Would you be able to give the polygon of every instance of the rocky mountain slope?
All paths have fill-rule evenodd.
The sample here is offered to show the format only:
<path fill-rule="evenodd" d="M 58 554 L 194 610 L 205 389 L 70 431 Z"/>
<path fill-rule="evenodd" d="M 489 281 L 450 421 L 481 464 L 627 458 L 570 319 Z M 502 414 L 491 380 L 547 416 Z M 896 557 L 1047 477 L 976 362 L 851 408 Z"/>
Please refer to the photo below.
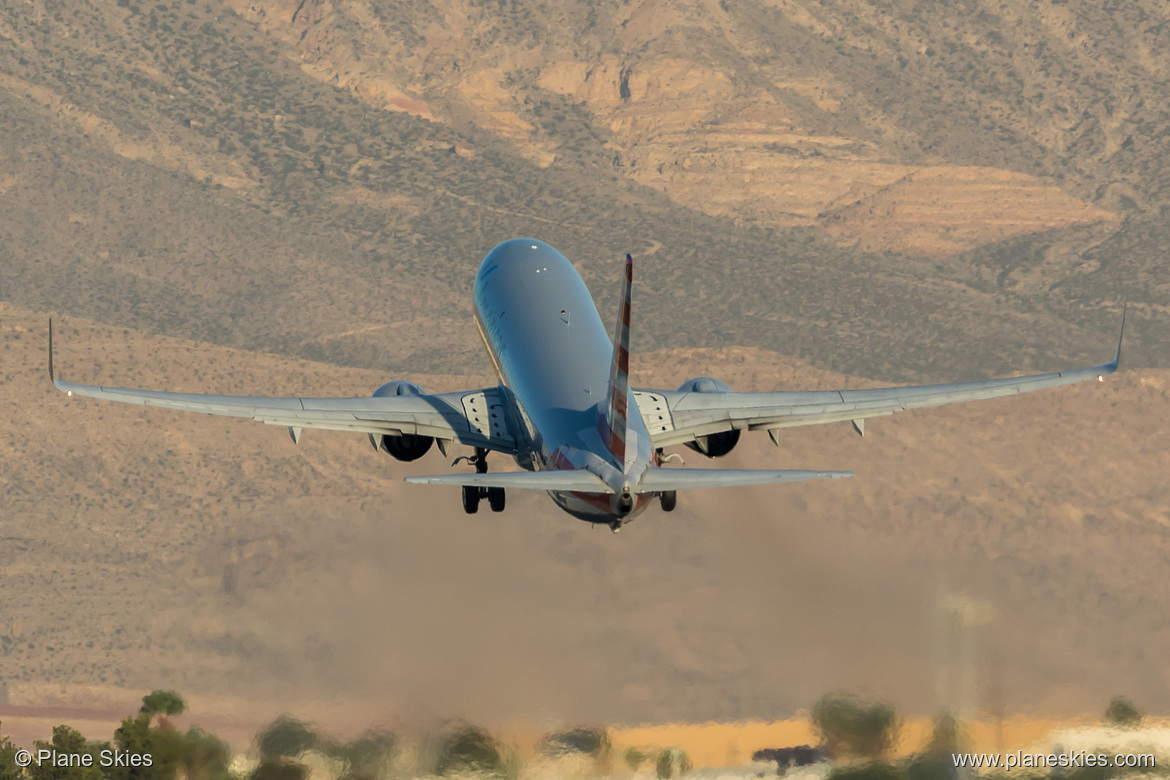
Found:
<path fill-rule="evenodd" d="M 871 237 L 866 247 L 940 257 L 1014 234 L 1157 213 L 1166 196 L 1162 159 L 1168 67 L 1164 7 L 1152 1 L 1105 9 L 1087 2 L 929 4 L 910 2 L 677 2 L 673 0 L 592 3 L 530 2 L 482 6 L 471 2 L 334 4 L 325 0 L 232 0 L 233 9 L 294 50 L 308 72 L 376 104 L 453 124 L 490 129 L 543 166 L 583 151 L 572 125 L 588 122 L 597 155 L 634 180 L 668 193 L 673 200 L 708 213 L 769 225 L 809 224 L 827 215 L 861 233 L 871 232 L 847 210 L 895 183 L 901 192 L 886 194 L 886 202 L 930 200 L 932 213 L 886 214 L 886 220 L 932 234 L 936 241 Z"/>
<path fill-rule="evenodd" d="M 603 301 L 613 295 L 613 260 L 629 250 L 642 257 L 640 348 L 745 345 L 799 355 L 836 370 L 891 379 L 975 376 L 1089 357 L 1079 346 L 1111 329 L 1121 300 L 1133 303 L 1135 361 L 1161 366 L 1170 294 L 1161 257 L 1164 236 L 1165 11 L 1152 2 L 1103 11 L 1086 2 L 939 6 L 917 3 L 636 3 L 294 2 L 93 0 L 78 4 L 38 0 L 0 9 L 0 130 L 6 139 L 0 188 L 1 294 L 19 305 L 66 311 L 116 324 L 348 364 L 444 372 L 473 358 L 446 337 L 468 322 L 467 289 L 478 258 L 502 237 L 537 234 L 566 251 Z M 392 338 L 406 326 L 449 348 Z"/>

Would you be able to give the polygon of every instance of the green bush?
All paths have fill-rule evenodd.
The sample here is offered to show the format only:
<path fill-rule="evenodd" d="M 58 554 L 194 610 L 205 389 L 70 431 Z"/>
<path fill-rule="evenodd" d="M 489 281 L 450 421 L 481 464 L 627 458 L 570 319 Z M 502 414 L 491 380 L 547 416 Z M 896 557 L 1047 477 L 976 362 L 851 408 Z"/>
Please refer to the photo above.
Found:
<path fill-rule="evenodd" d="M 461 772 L 471 772 L 501 775 L 505 773 L 505 765 L 499 745 L 493 736 L 484 729 L 468 724 L 458 724 L 441 737 L 435 769 L 436 774 L 445 775 Z"/>
<path fill-rule="evenodd" d="M 7 736 L 0 738 L 0 780 L 18 780 L 23 774 L 21 770 L 16 766 L 15 759 L 15 755 L 18 749 Z"/>
<path fill-rule="evenodd" d="M 1113 698 L 1105 712 L 1104 717 L 1105 722 L 1111 725 L 1126 727 L 1136 727 L 1140 725 L 1143 715 L 1133 702 L 1125 697 L 1119 696 Z"/>
<path fill-rule="evenodd" d="M 52 739 L 48 742 L 37 740 L 34 750 L 49 749 L 68 754 L 89 754 L 91 758 L 91 766 L 55 766 L 50 762 L 33 762 L 25 772 L 30 780 L 102 780 L 104 772 L 99 768 L 98 753 L 102 746 L 89 744 L 83 735 L 68 726 L 60 725 L 53 728 Z"/>
<path fill-rule="evenodd" d="M 541 752 L 547 755 L 560 755 L 574 753 L 584 754 L 596 757 L 609 749 L 611 744 L 607 730 L 603 728 L 578 727 L 576 728 L 548 733 L 542 738 L 540 746 Z"/>
<path fill-rule="evenodd" d="M 173 691 L 165 690 L 156 690 L 143 697 L 140 712 L 155 715 L 169 716 L 180 714 L 185 710 L 186 705 L 180 695 Z"/>
<path fill-rule="evenodd" d="M 814 705 L 811 715 L 814 727 L 832 756 L 837 758 L 851 756 L 875 759 L 884 755 L 894 746 L 901 725 L 892 706 L 880 703 L 865 705 L 850 697 L 842 695 L 828 695 Z"/>
<path fill-rule="evenodd" d="M 393 757 L 398 745 L 398 740 L 394 735 L 383 732 L 369 732 L 361 737 L 344 744 L 331 748 L 328 752 L 330 756 L 344 762 L 343 777 L 352 780 L 374 780 L 384 775 L 386 766 Z"/>
<path fill-rule="evenodd" d="M 691 766 L 689 759 L 684 751 L 678 748 L 667 748 L 659 752 L 656 761 L 656 775 L 659 780 L 666 780 L 683 775 L 690 770 Z"/>
<path fill-rule="evenodd" d="M 292 758 L 317 746 L 319 739 L 316 733 L 306 724 L 287 715 L 282 715 L 275 720 L 258 736 L 257 745 L 262 756 Z"/>
<path fill-rule="evenodd" d="M 305 766 L 285 758 L 267 758 L 262 760 L 250 776 L 250 780 L 305 780 L 308 772 Z"/>
<path fill-rule="evenodd" d="M 865 763 L 835 767 L 828 775 L 828 780 L 906 780 L 906 775 L 895 765 L 879 761 L 873 761 Z"/>

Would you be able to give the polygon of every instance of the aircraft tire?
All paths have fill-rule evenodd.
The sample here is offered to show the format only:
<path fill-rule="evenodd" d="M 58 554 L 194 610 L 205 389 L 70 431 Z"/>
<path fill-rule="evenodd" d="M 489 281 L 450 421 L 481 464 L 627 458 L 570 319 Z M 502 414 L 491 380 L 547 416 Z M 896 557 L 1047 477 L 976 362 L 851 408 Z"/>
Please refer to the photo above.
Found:
<path fill-rule="evenodd" d="M 492 512 L 502 512 L 505 507 L 505 497 L 506 499 L 505 489 L 500 487 L 492 487 L 487 490 L 488 501 Z"/>
<path fill-rule="evenodd" d="M 677 502 L 677 492 L 672 490 L 670 491 L 665 491 L 659 494 L 659 498 L 662 510 L 665 512 L 670 512 L 675 509 Z"/>
<path fill-rule="evenodd" d="M 462 486 L 462 502 L 465 513 L 469 514 L 473 514 L 477 513 L 480 500 L 480 490 L 478 487 L 466 486 Z"/>

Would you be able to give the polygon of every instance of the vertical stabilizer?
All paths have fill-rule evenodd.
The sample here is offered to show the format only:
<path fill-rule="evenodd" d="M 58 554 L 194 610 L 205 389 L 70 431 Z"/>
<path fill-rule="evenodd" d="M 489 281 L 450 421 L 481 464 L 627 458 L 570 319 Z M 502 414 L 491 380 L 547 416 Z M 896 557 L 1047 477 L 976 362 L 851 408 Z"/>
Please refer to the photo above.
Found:
<path fill-rule="evenodd" d="M 602 432 L 606 447 L 624 471 L 626 459 L 627 422 L 629 393 L 629 351 L 632 273 L 633 264 L 632 257 L 627 253 L 618 317 L 614 332 L 613 355 L 610 375 L 608 404 Z"/>

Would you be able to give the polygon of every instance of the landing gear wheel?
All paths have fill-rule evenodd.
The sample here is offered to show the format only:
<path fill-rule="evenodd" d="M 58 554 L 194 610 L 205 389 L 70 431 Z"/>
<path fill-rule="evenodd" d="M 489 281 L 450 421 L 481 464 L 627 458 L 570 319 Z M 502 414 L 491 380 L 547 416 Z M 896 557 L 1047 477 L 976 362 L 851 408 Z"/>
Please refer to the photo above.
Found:
<path fill-rule="evenodd" d="M 487 498 L 492 512 L 502 512 L 505 507 L 505 492 L 504 488 L 498 487 L 491 487 L 487 489 Z"/>
<path fill-rule="evenodd" d="M 477 513 L 481 496 L 480 496 L 480 487 L 462 486 L 462 500 L 464 511 L 468 514 L 473 514 Z"/>
<path fill-rule="evenodd" d="M 662 510 L 665 512 L 670 512 L 675 509 L 677 501 L 677 492 L 672 490 L 673 491 L 665 491 L 659 494 L 659 498 Z"/>

